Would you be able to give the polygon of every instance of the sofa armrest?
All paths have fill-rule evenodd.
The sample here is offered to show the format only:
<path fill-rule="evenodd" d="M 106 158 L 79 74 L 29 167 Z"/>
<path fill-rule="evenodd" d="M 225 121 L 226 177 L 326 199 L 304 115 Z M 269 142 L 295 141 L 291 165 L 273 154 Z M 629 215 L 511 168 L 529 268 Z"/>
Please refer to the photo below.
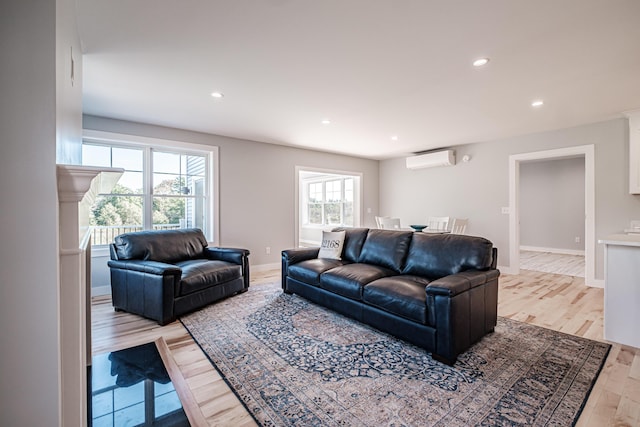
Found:
<path fill-rule="evenodd" d="M 297 248 L 293 249 L 283 250 L 281 254 L 282 255 L 281 274 L 281 286 L 284 291 L 286 287 L 286 278 L 288 274 L 288 269 L 291 265 L 307 260 L 317 258 L 320 248 L 318 247 L 313 247 L 311 248 Z"/>
<path fill-rule="evenodd" d="M 219 260 L 229 262 L 236 264 L 241 265 L 245 262 L 250 253 L 250 251 L 246 249 L 237 248 L 219 247 L 207 247 L 204 251 L 207 259 L 215 260 Z"/>
<path fill-rule="evenodd" d="M 500 273 L 499 270 L 493 269 L 485 271 L 471 270 L 447 276 L 430 282 L 426 289 L 427 295 L 440 295 L 452 297 L 478 286 L 486 283 L 498 277 Z"/>
<path fill-rule="evenodd" d="M 320 247 L 315 247 L 311 248 L 300 248 L 284 250 L 282 252 L 282 258 L 284 262 L 286 260 L 288 265 L 296 264 L 296 263 L 307 260 L 317 258 L 319 251 Z"/>
<path fill-rule="evenodd" d="M 242 266 L 244 289 L 248 289 L 250 281 L 250 272 L 249 259 L 250 251 L 246 249 L 223 247 L 207 247 L 204 251 L 205 256 L 209 259 L 214 260 L 218 260 L 228 262 Z"/>
<path fill-rule="evenodd" d="M 142 260 L 127 260 L 125 261 L 113 260 L 108 261 L 108 267 L 113 268 L 135 271 L 145 273 L 159 275 L 175 275 L 180 277 L 183 271 L 176 265 L 164 263 L 156 261 Z"/>
<path fill-rule="evenodd" d="M 109 260 L 108 264 L 110 271 L 113 307 L 117 310 L 123 310 L 156 320 L 161 326 L 175 320 L 174 300 L 182 272 L 178 266 L 157 261 L 143 260 Z"/>
<path fill-rule="evenodd" d="M 485 271 L 471 270 L 448 276 L 432 281 L 426 288 L 426 297 L 428 322 L 436 329 L 436 350 L 433 354 L 434 358 L 449 364 L 453 364 L 461 352 L 465 351 L 473 344 L 495 328 L 497 320 L 498 288 L 498 279 L 500 272 L 496 268 Z"/>

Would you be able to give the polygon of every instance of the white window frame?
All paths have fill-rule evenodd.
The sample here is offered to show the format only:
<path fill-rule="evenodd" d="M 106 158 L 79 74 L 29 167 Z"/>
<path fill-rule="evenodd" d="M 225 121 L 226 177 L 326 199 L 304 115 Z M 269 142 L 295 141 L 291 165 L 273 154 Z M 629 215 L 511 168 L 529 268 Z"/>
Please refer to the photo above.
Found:
<path fill-rule="evenodd" d="M 354 184 L 353 193 L 354 191 L 353 210 L 354 222 L 353 227 L 360 227 L 362 222 L 363 214 L 363 199 L 364 195 L 363 186 L 363 174 L 359 172 L 312 167 L 300 166 L 295 166 L 295 188 L 294 201 L 295 208 L 294 217 L 295 221 L 294 228 L 294 246 L 300 247 L 300 230 L 303 225 L 308 226 L 303 224 L 304 196 L 301 196 L 300 177 L 303 172 L 324 173 L 334 175 L 348 176 L 354 178 Z M 320 225 L 311 224 L 307 227 L 311 227 L 321 229 L 330 229 L 334 227 L 333 225 Z M 308 193 L 308 186 L 303 186 L 302 190 Z M 324 196 L 324 185 L 323 187 L 323 198 Z"/>
<path fill-rule="evenodd" d="M 327 224 L 325 205 L 339 203 L 340 205 L 340 216 L 342 220 L 344 220 L 345 212 L 345 204 L 347 202 L 344 196 L 346 195 L 345 188 L 345 180 L 350 179 L 356 182 L 356 177 L 349 175 L 343 175 L 341 176 L 334 176 L 320 177 L 306 181 L 303 191 L 304 196 L 301 202 L 304 206 L 306 201 L 306 208 L 301 222 L 303 226 L 310 227 L 317 227 L 322 228 L 327 227 L 338 226 L 340 225 Z M 322 206 L 322 223 L 320 224 L 311 223 L 309 216 L 309 202 L 310 186 L 314 184 L 321 184 L 322 201 L 314 202 Z M 329 201 L 327 197 L 327 183 L 338 181 L 340 182 L 340 191 L 341 199 L 338 201 Z M 357 202 L 354 194 L 354 200 L 351 202 L 355 208 Z M 354 210 L 354 223 L 356 214 Z M 354 187 L 354 193 L 356 191 Z"/>
<path fill-rule="evenodd" d="M 186 151 L 194 154 L 207 156 L 208 181 L 205 186 L 210 189 L 209 196 L 210 205 L 207 210 L 205 221 L 206 237 L 209 243 L 214 246 L 219 246 L 219 147 L 185 142 L 100 131 L 92 130 L 83 130 L 83 142 L 126 147 L 148 149 L 154 148 L 167 152 L 178 152 L 182 154 Z M 152 213 L 150 209 L 146 209 L 143 213 L 147 217 L 143 219 L 143 223 L 152 224 Z M 151 192 L 145 187 L 145 197 L 151 197 Z M 151 161 L 149 156 L 145 156 L 145 162 Z M 149 170 L 150 164 L 145 164 L 144 169 Z M 151 203 L 151 200 L 145 200 L 145 203 Z M 150 186 L 151 182 L 144 185 Z"/>

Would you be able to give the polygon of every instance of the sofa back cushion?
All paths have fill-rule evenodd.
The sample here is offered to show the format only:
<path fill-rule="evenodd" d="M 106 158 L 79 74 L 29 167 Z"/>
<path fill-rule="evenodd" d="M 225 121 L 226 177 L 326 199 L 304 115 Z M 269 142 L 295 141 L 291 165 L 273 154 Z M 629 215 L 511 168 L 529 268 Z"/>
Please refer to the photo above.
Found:
<path fill-rule="evenodd" d="M 118 259 L 123 260 L 135 259 L 148 260 L 170 263 L 189 259 L 202 258 L 204 249 L 208 244 L 205 237 L 200 229 L 178 229 L 176 230 L 159 230 L 134 232 L 122 234 L 115 237 L 115 246 Z"/>
<path fill-rule="evenodd" d="M 350 262 L 357 262 L 360 256 L 361 251 L 369 229 L 367 228 L 349 228 L 346 227 L 342 228 L 336 228 L 332 231 L 346 231 L 345 240 L 343 245 L 342 260 Z"/>
<path fill-rule="evenodd" d="M 426 277 L 433 280 L 470 269 L 485 270 L 491 267 L 493 259 L 493 243 L 484 238 L 464 235 L 442 234 L 414 233 L 402 274 Z"/>
<path fill-rule="evenodd" d="M 393 270 L 399 272 L 401 271 L 405 260 L 413 232 L 409 231 L 408 232 L 378 229 L 370 229 L 365 240 L 358 262 L 363 263 L 379 265 Z"/>

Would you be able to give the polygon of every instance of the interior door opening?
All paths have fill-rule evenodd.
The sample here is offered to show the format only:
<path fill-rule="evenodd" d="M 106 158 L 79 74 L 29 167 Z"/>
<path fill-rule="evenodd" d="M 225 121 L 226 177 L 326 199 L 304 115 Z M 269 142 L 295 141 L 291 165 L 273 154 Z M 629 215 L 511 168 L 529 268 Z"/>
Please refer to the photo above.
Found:
<path fill-rule="evenodd" d="M 595 251 L 596 247 L 595 234 L 595 150 L 593 145 L 584 145 L 543 151 L 511 155 L 509 159 L 509 260 L 508 274 L 519 274 L 520 268 L 520 164 L 527 161 L 549 159 L 558 159 L 584 156 L 585 169 L 584 182 L 584 209 L 585 213 L 584 222 L 585 282 L 589 286 L 603 287 L 603 282 L 595 280 L 595 264 L 596 260 Z"/>
<path fill-rule="evenodd" d="M 582 277 L 585 277 L 585 213 L 584 208 L 585 190 L 584 186 L 585 176 L 585 159 L 583 155 L 574 157 L 523 161 L 520 166 L 520 269 Z"/>

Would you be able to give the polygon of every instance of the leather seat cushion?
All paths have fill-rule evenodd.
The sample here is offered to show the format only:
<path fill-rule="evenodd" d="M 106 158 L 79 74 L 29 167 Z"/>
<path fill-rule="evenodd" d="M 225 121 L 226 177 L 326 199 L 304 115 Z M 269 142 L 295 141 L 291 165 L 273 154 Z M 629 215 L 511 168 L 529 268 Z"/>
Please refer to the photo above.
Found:
<path fill-rule="evenodd" d="M 402 273 L 412 275 L 428 277 L 432 280 L 468 270 L 488 270 L 492 264 L 493 258 L 492 243 L 485 238 L 465 235 L 439 235 L 423 233 L 415 233 L 413 237 Z"/>
<path fill-rule="evenodd" d="M 150 260 L 168 263 L 185 260 L 199 258 L 203 256 L 204 249 L 208 244 L 204 235 L 200 229 L 177 229 L 173 230 L 153 230 L 125 233 L 114 238 L 118 259 L 122 260 L 135 259 Z"/>
<path fill-rule="evenodd" d="M 364 285 L 377 279 L 397 274 L 392 270 L 379 266 L 367 264 L 354 263 L 341 266 L 334 268 L 323 273 L 320 277 L 320 287 L 328 291 L 356 300 L 362 300 L 362 289 Z"/>
<path fill-rule="evenodd" d="M 334 259 L 311 259 L 289 266 L 287 271 L 289 277 L 311 285 L 318 286 L 320 282 L 320 275 L 326 271 L 345 264 L 343 261 Z"/>
<path fill-rule="evenodd" d="M 364 243 L 358 262 L 379 265 L 394 270 L 398 273 L 401 271 L 410 243 L 413 232 L 405 232 L 389 230 L 384 230 L 372 229 L 369 232 Z"/>
<path fill-rule="evenodd" d="M 359 257 L 365 240 L 369 231 L 369 228 L 344 228 L 340 227 L 332 230 L 335 231 L 346 231 L 344 244 L 343 247 L 342 259 L 346 261 L 357 262 Z"/>
<path fill-rule="evenodd" d="M 400 276 L 386 277 L 374 281 L 368 284 L 364 287 L 362 300 L 368 304 L 394 314 L 423 324 L 427 324 L 427 311 L 425 287 L 429 284 L 429 280 L 422 277 L 402 275 Z"/>
<path fill-rule="evenodd" d="M 242 277 L 242 266 L 223 261 L 215 260 L 197 259 L 195 260 L 189 260 L 176 263 L 182 270 L 182 276 L 175 296 L 183 296 Z"/>

